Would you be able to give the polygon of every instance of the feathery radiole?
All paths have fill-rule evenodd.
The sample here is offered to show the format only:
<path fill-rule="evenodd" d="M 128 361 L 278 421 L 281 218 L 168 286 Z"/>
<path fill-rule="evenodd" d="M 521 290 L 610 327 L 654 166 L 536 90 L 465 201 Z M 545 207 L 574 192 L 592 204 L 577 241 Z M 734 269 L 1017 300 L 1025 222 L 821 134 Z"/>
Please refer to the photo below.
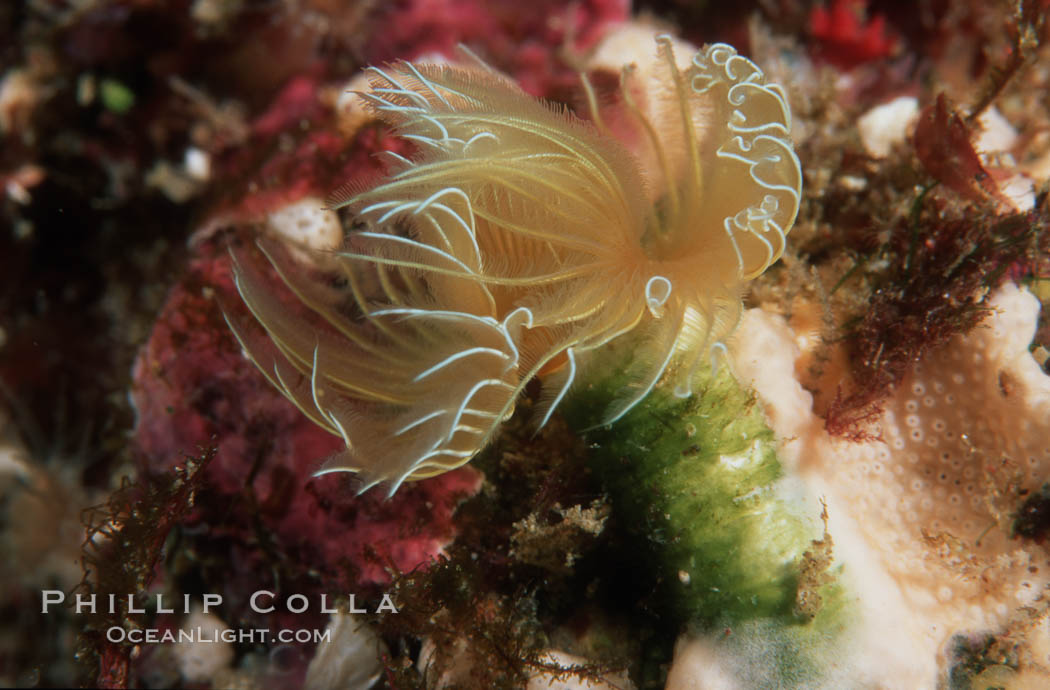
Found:
<path fill-rule="evenodd" d="M 383 69 L 370 67 L 372 90 L 360 96 L 417 151 L 411 159 L 389 152 L 390 177 L 368 191 L 337 196 L 334 207 L 349 206 L 366 228 L 350 232 L 339 252 L 313 252 L 306 262 L 276 239 L 259 238 L 257 247 L 300 304 L 293 310 L 274 293 L 255 251 L 234 250 L 237 288 L 265 335 L 249 320 L 227 315 L 233 331 L 262 372 L 315 423 L 344 439 L 346 450 L 328 459 L 320 472 L 358 471 L 366 488 L 387 480 L 392 495 L 404 480 L 430 477 L 468 462 L 493 436 L 529 380 L 540 376 L 545 389 L 536 413 L 541 426 L 568 393 L 584 358 L 629 331 L 644 335 L 621 396 L 609 403 L 604 422 L 613 423 L 669 375 L 679 396 L 690 396 L 695 370 L 736 324 L 744 282 L 760 274 L 779 257 L 800 203 L 801 171 L 789 137 L 790 115 L 784 92 L 727 44 L 709 45 L 680 67 L 667 37 L 658 37 L 661 83 L 643 85 L 649 101 L 636 103 L 633 71 L 624 68 L 622 98 L 655 169 L 645 169 L 605 128 L 529 96 L 510 81 L 488 69 L 395 63 Z"/>

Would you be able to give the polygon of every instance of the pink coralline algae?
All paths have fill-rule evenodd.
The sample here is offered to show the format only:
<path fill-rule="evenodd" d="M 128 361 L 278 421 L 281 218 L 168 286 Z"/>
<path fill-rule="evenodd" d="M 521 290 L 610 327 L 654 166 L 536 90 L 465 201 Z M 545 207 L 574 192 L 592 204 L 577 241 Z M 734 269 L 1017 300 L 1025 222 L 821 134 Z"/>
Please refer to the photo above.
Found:
<path fill-rule="evenodd" d="M 583 52 L 592 48 L 607 29 L 628 19 L 631 5 L 625 0 L 591 0 L 575 3 L 553 2 L 546 0 L 533 4 L 528 12 L 522 12 L 520 3 L 513 0 L 482 2 L 478 0 L 412 0 L 391 6 L 387 13 L 383 31 L 376 33 L 367 50 L 375 64 L 399 57 L 412 60 L 425 55 L 453 55 L 458 44 L 469 44 L 486 59 L 497 55 L 506 57 L 501 67 L 528 92 L 537 95 L 559 81 L 575 82 L 577 76 L 563 65 L 558 76 L 550 55 L 560 48 Z"/>

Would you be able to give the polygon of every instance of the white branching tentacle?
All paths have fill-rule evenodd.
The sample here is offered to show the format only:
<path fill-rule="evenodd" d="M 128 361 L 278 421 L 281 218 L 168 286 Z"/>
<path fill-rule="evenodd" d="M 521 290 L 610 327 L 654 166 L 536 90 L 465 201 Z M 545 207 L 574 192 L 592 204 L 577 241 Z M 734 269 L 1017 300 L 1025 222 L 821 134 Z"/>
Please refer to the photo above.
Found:
<path fill-rule="evenodd" d="M 401 427 L 401 428 L 394 432 L 393 436 L 399 436 L 433 419 L 438 418 L 447 414 L 447 410 L 442 409 L 434 411 L 415 420 Z"/>
<path fill-rule="evenodd" d="M 478 354 L 490 354 L 498 356 L 508 361 L 508 363 L 513 362 L 514 358 L 499 350 L 493 348 L 483 347 L 476 347 L 458 352 L 448 357 L 419 374 L 413 380 L 413 382 L 418 382 L 428 377 L 454 362 L 466 357 Z"/>
<path fill-rule="evenodd" d="M 657 275 L 650 278 L 647 282 L 645 288 L 645 293 L 646 305 L 649 311 L 654 318 L 660 318 L 663 314 L 663 308 L 671 294 L 672 288 L 671 281 L 666 277 Z"/>
<path fill-rule="evenodd" d="M 573 384 L 575 380 L 577 369 L 574 348 L 569 348 L 565 351 L 567 358 L 567 371 L 565 375 L 565 381 L 557 394 L 550 403 L 547 409 L 539 423 L 537 428 L 543 428 L 547 423 L 554 412 L 563 400 Z"/>

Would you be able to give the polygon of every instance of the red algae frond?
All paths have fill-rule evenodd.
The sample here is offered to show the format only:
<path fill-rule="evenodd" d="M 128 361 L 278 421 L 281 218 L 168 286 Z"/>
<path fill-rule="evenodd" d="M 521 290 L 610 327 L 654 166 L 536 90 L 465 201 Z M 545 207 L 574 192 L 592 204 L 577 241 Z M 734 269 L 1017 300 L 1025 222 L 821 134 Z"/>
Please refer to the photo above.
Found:
<path fill-rule="evenodd" d="M 269 338 L 231 318 L 236 334 L 264 373 L 316 423 L 346 440 L 346 451 L 329 460 L 322 471 L 359 471 L 368 486 L 389 479 L 391 494 L 405 480 L 431 476 L 468 462 L 493 436 L 530 379 L 542 377 L 545 389 L 536 415 L 542 426 L 568 393 L 587 357 L 630 331 L 646 336 L 628 385 L 608 407 L 604 422 L 614 422 L 646 396 L 666 373 L 674 374 L 676 395 L 687 397 L 696 368 L 737 324 L 743 283 L 778 260 L 798 209 L 802 173 L 789 138 L 790 112 L 782 90 L 727 44 L 710 45 L 680 67 L 667 37 L 656 39 L 663 66 L 648 89 L 664 117 L 655 123 L 623 92 L 658 170 L 648 170 L 603 129 L 533 98 L 492 70 L 397 63 L 384 69 L 372 68 L 372 91 L 362 95 L 399 136 L 419 148 L 412 159 L 390 152 L 389 179 L 362 194 L 344 194 L 334 205 L 351 207 L 366 227 L 350 234 L 340 252 L 317 255 L 313 266 L 305 267 L 274 242 L 260 242 L 261 250 L 318 325 L 284 308 L 247 252 L 235 252 L 238 290 Z"/>

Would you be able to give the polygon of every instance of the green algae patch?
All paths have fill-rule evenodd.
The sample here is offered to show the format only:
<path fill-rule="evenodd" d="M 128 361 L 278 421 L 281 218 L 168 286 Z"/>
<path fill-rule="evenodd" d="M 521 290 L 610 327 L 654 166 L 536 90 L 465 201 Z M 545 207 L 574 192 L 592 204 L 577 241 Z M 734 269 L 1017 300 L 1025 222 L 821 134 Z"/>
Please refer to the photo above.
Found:
<path fill-rule="evenodd" d="M 633 549 L 631 564 L 643 572 L 649 589 L 639 592 L 639 606 L 679 626 L 738 664 L 732 670 L 744 687 L 822 687 L 842 673 L 839 658 L 848 645 L 853 600 L 840 579 L 841 565 L 834 563 L 834 543 L 826 528 L 829 515 L 799 481 L 786 476 L 777 455 L 774 435 L 753 392 L 738 383 L 726 366 L 697 373 L 691 398 L 680 398 L 658 387 L 614 424 L 594 427 L 608 401 L 621 396 L 629 385 L 631 358 L 622 354 L 596 363 L 563 412 L 570 425 L 583 431 L 588 447 L 588 466 L 608 495 L 612 522 Z"/>
<path fill-rule="evenodd" d="M 108 110 L 117 114 L 124 114 L 131 110 L 135 103 L 135 95 L 126 85 L 114 79 L 108 78 L 102 80 L 100 87 L 100 96 L 103 106 Z"/>
<path fill-rule="evenodd" d="M 645 552 L 667 611 L 685 622 L 703 627 L 728 626 L 754 619 L 773 619 L 802 624 L 815 616 L 800 614 L 797 607 L 804 555 L 820 537 L 819 521 L 785 484 L 773 435 L 753 394 L 738 384 L 726 367 L 698 374 L 693 396 L 682 399 L 658 388 L 616 423 L 587 430 L 590 467 L 610 496 L 615 517 Z M 598 380 L 576 394 L 565 415 L 578 429 L 592 425 L 604 401 L 615 398 L 625 383 L 621 375 Z"/>

